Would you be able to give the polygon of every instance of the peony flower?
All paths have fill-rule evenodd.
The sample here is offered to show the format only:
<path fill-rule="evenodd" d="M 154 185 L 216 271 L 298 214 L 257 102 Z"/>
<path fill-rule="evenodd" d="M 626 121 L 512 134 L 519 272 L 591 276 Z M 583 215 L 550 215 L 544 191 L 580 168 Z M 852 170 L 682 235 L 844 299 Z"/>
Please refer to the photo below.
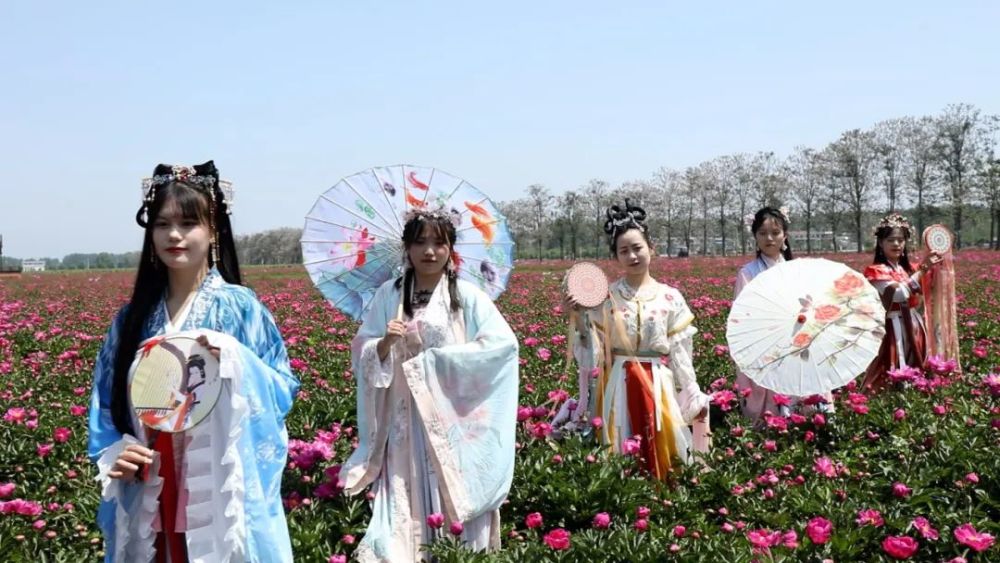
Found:
<path fill-rule="evenodd" d="M 882 545 L 883 550 L 886 554 L 895 559 L 905 560 L 910 558 L 917 552 L 919 545 L 916 539 L 906 536 L 888 536 L 883 540 Z"/>
<path fill-rule="evenodd" d="M 12 494 L 16 487 L 15 483 L 2 483 L 0 486 L 0 498 L 7 498 Z"/>
<path fill-rule="evenodd" d="M 571 536 L 569 532 L 562 528 L 556 528 L 545 535 L 543 539 L 544 543 L 554 550 L 568 550 L 571 546 Z"/>
<path fill-rule="evenodd" d="M 809 520 L 805 529 L 806 534 L 814 544 L 825 544 L 831 537 L 833 528 L 832 524 L 828 519 L 818 516 Z"/>
<path fill-rule="evenodd" d="M 463 533 L 464 529 L 462 522 L 453 522 L 450 524 L 449 531 L 453 536 L 459 536 Z"/>
<path fill-rule="evenodd" d="M 525 517 L 525 525 L 530 529 L 540 528 L 543 524 L 543 519 L 542 515 L 538 511 L 533 513 L 529 514 Z"/>
<path fill-rule="evenodd" d="M 426 517 L 426 522 L 429 527 L 433 529 L 438 529 L 442 527 L 444 523 L 444 518 L 443 514 L 439 513 L 432 513 Z"/>
<path fill-rule="evenodd" d="M 645 506 L 639 506 L 636 510 L 637 518 L 644 519 L 648 518 L 651 512 L 649 508 Z"/>
<path fill-rule="evenodd" d="M 47 457 L 52 450 L 55 444 L 50 443 L 46 444 L 37 444 L 36 449 L 37 455 L 41 458 Z"/>
<path fill-rule="evenodd" d="M 828 478 L 833 478 L 837 476 L 837 471 L 832 461 L 828 458 L 826 456 L 815 459 L 813 468 L 815 472 Z"/>
<path fill-rule="evenodd" d="M 636 438 L 628 438 L 622 441 L 622 454 L 629 456 L 634 455 L 640 453 L 641 449 L 641 444 L 640 440 L 637 436 Z"/>
<path fill-rule="evenodd" d="M 594 528 L 602 529 L 606 529 L 610 527 L 611 519 L 610 515 L 606 512 L 602 512 L 597 514 L 593 517 L 592 524 Z"/>
<path fill-rule="evenodd" d="M 874 527 L 880 527 L 884 524 L 884 520 L 879 511 L 872 509 L 866 509 L 859 511 L 856 522 L 859 526 L 870 525 Z"/>
<path fill-rule="evenodd" d="M 53 438 L 55 442 L 59 443 L 63 443 L 67 442 L 70 438 L 72 433 L 70 429 L 65 427 L 57 427 L 53 432 Z"/>
<path fill-rule="evenodd" d="M 685 536 L 686 532 L 686 527 L 682 525 L 678 525 L 674 527 L 672 532 L 675 537 L 681 538 Z"/>
<path fill-rule="evenodd" d="M 908 487 L 904 484 L 900 482 L 895 482 L 892 486 L 892 492 L 895 497 L 900 498 L 904 498 L 908 496 L 912 493 L 912 488 Z"/>
<path fill-rule="evenodd" d="M 954 530 L 954 536 L 957 541 L 977 552 L 982 552 L 991 547 L 995 542 L 995 538 L 990 534 L 983 532 L 977 532 L 975 528 L 969 522 L 960 526 Z"/>
<path fill-rule="evenodd" d="M 814 311 L 814 318 L 818 321 L 828 323 L 837 319 L 840 317 L 842 310 L 840 306 L 831 304 L 827 304 L 816 308 Z"/>
<path fill-rule="evenodd" d="M 337 554 L 335 555 L 331 555 L 328 560 L 328 563 L 347 563 L 347 559 L 346 555 Z"/>
<path fill-rule="evenodd" d="M 644 532 L 648 530 L 649 523 L 647 519 L 640 518 L 635 521 L 633 525 L 634 529 L 640 532 Z"/>
<path fill-rule="evenodd" d="M 936 540 L 940 538 L 939 532 L 931 526 L 930 522 L 924 517 L 916 517 L 911 524 L 916 530 L 918 530 L 925 539 Z"/>

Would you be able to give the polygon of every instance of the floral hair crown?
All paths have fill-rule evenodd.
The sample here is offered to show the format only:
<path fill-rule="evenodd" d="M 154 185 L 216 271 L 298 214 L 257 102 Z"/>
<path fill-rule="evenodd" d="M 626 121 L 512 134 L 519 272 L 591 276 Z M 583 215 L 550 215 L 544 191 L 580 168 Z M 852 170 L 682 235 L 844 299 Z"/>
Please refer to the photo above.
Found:
<path fill-rule="evenodd" d="M 175 182 L 182 182 L 206 193 L 214 202 L 215 198 L 213 187 L 216 183 L 216 177 L 209 175 L 199 175 L 192 166 L 172 165 L 170 174 L 156 175 L 142 180 L 143 200 L 144 204 L 151 204 L 155 197 L 155 188 Z M 230 214 L 234 199 L 234 190 L 231 181 L 219 179 L 218 183 L 226 213 Z"/>
<path fill-rule="evenodd" d="M 425 220 L 436 221 L 444 221 L 449 222 L 457 226 L 460 221 L 460 213 L 454 209 L 447 209 L 443 205 L 434 209 L 416 208 L 409 209 L 403 216 L 404 224 L 419 217 Z"/>
<path fill-rule="evenodd" d="M 911 226 L 906 217 L 898 213 L 891 213 L 880 220 L 874 230 L 876 234 L 883 229 L 889 229 L 889 230 L 897 228 L 903 229 L 908 237 L 911 230 Z"/>
<path fill-rule="evenodd" d="M 646 211 L 642 208 L 631 204 L 626 198 L 624 207 L 617 205 L 612 205 L 606 212 L 607 219 L 604 225 L 604 232 L 613 239 L 620 232 L 633 228 L 637 229 L 643 233 L 647 230 L 644 222 L 646 218 Z"/>

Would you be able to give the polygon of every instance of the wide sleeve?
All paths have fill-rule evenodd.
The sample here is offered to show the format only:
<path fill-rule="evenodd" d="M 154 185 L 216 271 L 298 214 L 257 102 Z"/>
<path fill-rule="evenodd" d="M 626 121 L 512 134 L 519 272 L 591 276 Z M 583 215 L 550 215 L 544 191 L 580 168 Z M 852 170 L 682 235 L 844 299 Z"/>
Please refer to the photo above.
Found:
<path fill-rule="evenodd" d="M 99 474 L 103 478 L 126 444 L 123 440 L 123 435 L 116 427 L 113 421 L 111 411 L 112 384 L 114 377 L 114 365 L 121 326 L 124 321 L 124 308 L 116 317 L 107 333 L 97 359 L 93 374 L 93 382 L 88 420 L 88 455 L 93 462 L 98 464 Z"/>
<path fill-rule="evenodd" d="M 678 391 L 678 403 L 685 422 L 690 423 L 703 410 L 709 406 L 710 397 L 701 391 L 697 381 L 693 365 L 693 336 L 698 332 L 693 324 L 694 316 L 683 297 L 677 291 L 674 296 L 674 306 L 672 310 L 668 330 L 668 342 L 670 350 L 670 367 L 675 379 L 675 385 Z"/>
<path fill-rule="evenodd" d="M 572 326 L 573 336 L 571 343 L 573 356 L 577 365 L 578 381 L 578 396 L 571 420 L 581 423 L 583 428 L 588 428 L 588 420 L 599 414 L 594 412 L 595 404 L 593 397 L 598 378 L 594 374 L 603 373 L 605 360 L 604 353 L 605 323 L 608 301 L 600 306 L 582 311 L 584 332 L 578 332 L 576 326 Z"/>
<path fill-rule="evenodd" d="M 737 274 L 734 289 L 734 298 L 739 296 L 743 289 L 749 284 L 753 277 L 749 270 L 749 266 L 742 267 Z"/>
<path fill-rule="evenodd" d="M 247 370 L 253 377 L 247 383 L 254 386 L 259 393 L 260 399 L 268 399 L 278 421 L 282 422 L 290 410 L 300 384 L 299 380 L 291 371 L 287 351 L 279 330 L 270 312 L 248 288 L 237 300 L 236 306 L 239 312 L 240 327 L 224 327 L 223 332 L 240 336 L 240 341 L 260 362 L 259 369 Z"/>
<path fill-rule="evenodd" d="M 385 336 L 388 323 L 391 318 L 392 304 L 398 304 L 398 296 L 393 281 L 382 286 L 378 289 L 370 307 L 365 314 L 358 332 L 352 342 L 352 365 L 356 378 L 362 378 L 374 388 L 388 388 L 392 380 L 394 362 L 398 353 L 395 346 L 391 347 L 389 353 L 384 360 L 380 359 L 377 350 L 378 342 Z"/>
<path fill-rule="evenodd" d="M 462 284 L 460 288 L 465 329 L 465 342 L 425 349 L 401 365 L 433 453 L 431 457 L 443 485 L 442 496 L 446 511 L 452 520 L 465 521 L 499 507 L 506 497 L 512 481 L 514 465 L 516 417 L 518 394 L 518 344 L 513 331 L 489 297 L 471 284 Z"/>

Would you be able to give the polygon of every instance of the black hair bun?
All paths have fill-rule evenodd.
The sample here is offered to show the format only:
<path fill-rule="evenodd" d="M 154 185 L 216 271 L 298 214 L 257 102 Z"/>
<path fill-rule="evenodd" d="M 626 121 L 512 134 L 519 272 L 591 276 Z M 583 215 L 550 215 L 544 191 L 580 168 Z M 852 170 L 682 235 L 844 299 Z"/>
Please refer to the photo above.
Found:
<path fill-rule="evenodd" d="M 617 205 L 613 205 L 606 211 L 607 219 L 604 225 L 604 230 L 606 234 L 613 236 L 618 232 L 632 228 L 636 228 L 643 232 L 646 230 L 645 220 L 647 215 L 644 209 L 638 206 L 632 205 L 626 197 L 624 207 Z"/>

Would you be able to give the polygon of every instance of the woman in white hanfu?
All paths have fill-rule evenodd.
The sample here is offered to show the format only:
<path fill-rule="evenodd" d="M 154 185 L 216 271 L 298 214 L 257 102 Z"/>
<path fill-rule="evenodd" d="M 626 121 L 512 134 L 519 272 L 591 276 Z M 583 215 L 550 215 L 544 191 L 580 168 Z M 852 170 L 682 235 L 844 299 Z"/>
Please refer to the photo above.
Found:
<path fill-rule="evenodd" d="M 456 277 L 460 259 L 454 251 L 456 232 L 450 213 L 417 211 L 409 213 L 403 231 L 406 260 L 405 275 L 379 287 L 352 346 L 352 361 L 357 387 L 359 446 L 340 470 L 347 494 L 356 494 L 371 486 L 374 496 L 371 522 L 355 554 L 360 561 L 414 562 L 429 557 L 421 546 L 432 542 L 441 532 L 441 526 L 454 533 L 461 529 L 461 539 L 474 550 L 499 548 L 499 508 L 507 496 L 513 476 L 518 385 L 518 350 L 516 337 L 490 298 L 479 288 Z"/>

